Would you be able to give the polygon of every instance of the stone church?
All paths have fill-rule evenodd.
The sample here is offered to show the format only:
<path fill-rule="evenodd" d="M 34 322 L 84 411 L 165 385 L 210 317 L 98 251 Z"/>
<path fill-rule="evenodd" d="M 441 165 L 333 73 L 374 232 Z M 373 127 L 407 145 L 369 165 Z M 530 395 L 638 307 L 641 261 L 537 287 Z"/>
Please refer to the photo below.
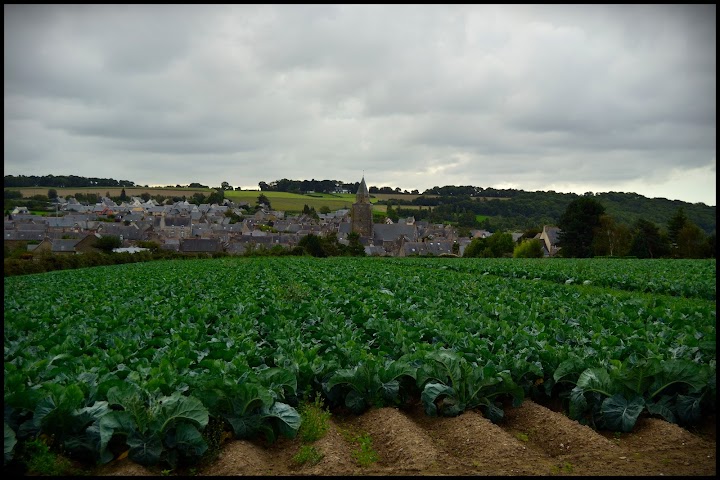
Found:
<path fill-rule="evenodd" d="M 356 194 L 356 202 L 352 204 L 351 217 L 351 231 L 356 232 L 362 237 L 372 237 L 373 231 L 373 225 L 372 206 L 370 202 L 370 195 L 365 181 L 363 176 Z"/>

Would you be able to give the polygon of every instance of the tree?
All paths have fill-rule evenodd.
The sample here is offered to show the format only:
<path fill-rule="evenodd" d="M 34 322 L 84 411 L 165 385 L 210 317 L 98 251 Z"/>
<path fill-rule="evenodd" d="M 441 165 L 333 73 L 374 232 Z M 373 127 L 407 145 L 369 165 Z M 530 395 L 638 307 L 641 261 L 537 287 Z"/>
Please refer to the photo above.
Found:
<path fill-rule="evenodd" d="M 224 190 L 220 189 L 214 189 L 212 193 L 208 196 L 207 203 L 220 205 L 223 203 L 224 199 Z"/>
<path fill-rule="evenodd" d="M 486 238 L 474 238 L 466 247 L 463 254 L 463 257 L 497 258 L 502 257 L 511 257 L 515 246 L 510 233 L 497 232 Z"/>
<path fill-rule="evenodd" d="M 673 243 L 677 243 L 677 238 L 680 231 L 685 225 L 688 221 L 684 211 L 684 207 L 680 207 L 670 219 L 667 224 L 668 236 L 669 240 Z"/>
<path fill-rule="evenodd" d="M 319 213 L 323 214 L 327 214 L 330 213 L 331 210 L 330 209 L 328 206 L 321 206 L 319 209 Z"/>
<path fill-rule="evenodd" d="M 486 239 L 488 247 L 492 253 L 492 256 L 496 258 L 503 257 L 510 257 L 513 253 L 515 245 L 512 239 L 512 234 L 505 232 L 497 232 Z"/>
<path fill-rule="evenodd" d="M 338 256 L 345 252 L 345 246 L 339 243 L 336 232 L 331 232 L 321 237 L 321 244 L 324 255 L 322 256 Z"/>
<path fill-rule="evenodd" d="M 58 194 L 56 189 L 49 189 L 47 195 L 47 197 L 51 200 L 57 199 L 58 195 Z"/>
<path fill-rule="evenodd" d="M 120 199 L 122 201 L 128 200 L 127 199 L 127 197 L 125 189 L 124 188 L 121 190 Z"/>
<path fill-rule="evenodd" d="M 458 215 L 458 226 L 463 227 L 469 227 L 471 228 L 477 226 L 477 221 L 476 216 L 474 212 L 468 211 L 470 212 L 463 212 Z"/>
<path fill-rule="evenodd" d="M 560 254 L 566 257 L 574 257 L 587 258 L 593 255 L 592 247 L 595 233 L 600 225 L 600 216 L 604 214 L 605 208 L 596 200 L 588 195 L 574 200 L 567 206 L 565 211 L 560 217 L 558 223 L 560 230 L 558 246 L 561 247 Z"/>
<path fill-rule="evenodd" d="M 195 192 L 190 198 L 188 202 L 193 204 L 200 205 L 206 203 L 206 198 L 203 194 L 199 192 Z"/>
<path fill-rule="evenodd" d="M 619 224 L 615 222 L 614 218 L 606 214 L 602 214 L 599 219 L 599 224 L 594 233 L 593 244 L 592 249 L 595 256 L 625 256 L 629 252 L 632 240 L 632 231 L 629 226 L 623 223 Z"/>
<path fill-rule="evenodd" d="M 269 208 L 271 208 L 270 200 L 268 198 L 264 193 L 262 193 L 258 196 L 257 201 L 257 205 L 264 204 Z"/>
<path fill-rule="evenodd" d="M 94 243 L 94 247 L 109 253 L 115 248 L 119 248 L 122 246 L 122 242 L 118 236 L 110 235 L 105 235 L 100 238 L 97 238 Z"/>
<path fill-rule="evenodd" d="M 140 195 L 141 199 L 145 202 L 147 202 L 151 199 L 151 195 L 149 193 L 145 192 L 144 192 Z"/>
<path fill-rule="evenodd" d="M 326 257 L 325 251 L 324 251 L 321 238 L 313 234 L 308 234 L 300 239 L 298 246 L 302 247 L 307 253 L 314 257 Z"/>
<path fill-rule="evenodd" d="M 677 252 L 680 258 L 708 258 L 710 254 L 708 247 L 707 237 L 703 231 L 698 226 L 688 220 L 676 235 Z"/>
<path fill-rule="evenodd" d="M 667 237 L 663 237 L 660 232 L 658 227 L 653 223 L 642 218 L 635 223 L 635 232 L 630 250 L 630 254 L 639 258 L 660 258 L 669 253 L 670 249 Z"/>
<path fill-rule="evenodd" d="M 463 253 L 463 257 L 471 258 L 480 257 L 483 252 L 486 248 L 486 238 L 475 238 L 465 248 Z"/>
<path fill-rule="evenodd" d="M 673 256 L 679 256 L 678 247 L 678 236 L 683 227 L 687 224 L 688 220 L 682 207 L 680 207 L 670 219 L 667 224 L 668 238 Z"/>
<path fill-rule="evenodd" d="M 513 252 L 513 258 L 542 258 L 544 254 L 542 248 L 540 241 L 537 239 L 523 239 L 520 244 L 516 246 Z"/>
<path fill-rule="evenodd" d="M 367 256 L 364 248 L 360 241 L 360 234 L 356 232 L 351 232 L 347 234 L 348 245 L 347 252 L 350 256 Z"/>
<path fill-rule="evenodd" d="M 225 181 L 221 183 L 221 186 L 222 190 L 233 190 L 233 187 L 226 181 Z"/>

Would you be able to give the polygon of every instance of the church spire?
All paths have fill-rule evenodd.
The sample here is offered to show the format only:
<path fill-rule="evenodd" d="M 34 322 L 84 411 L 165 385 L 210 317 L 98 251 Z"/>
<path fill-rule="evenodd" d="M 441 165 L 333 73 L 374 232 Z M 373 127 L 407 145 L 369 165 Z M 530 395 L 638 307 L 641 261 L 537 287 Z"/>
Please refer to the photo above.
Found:
<path fill-rule="evenodd" d="M 351 231 L 358 233 L 362 237 L 371 237 L 373 233 L 373 226 L 372 207 L 370 200 L 369 192 L 365 181 L 363 172 L 363 176 L 356 195 L 356 202 L 352 205 L 351 220 Z"/>
<path fill-rule="evenodd" d="M 363 176 L 356 194 L 356 203 L 370 203 L 369 192 L 364 179 L 364 174 Z"/>

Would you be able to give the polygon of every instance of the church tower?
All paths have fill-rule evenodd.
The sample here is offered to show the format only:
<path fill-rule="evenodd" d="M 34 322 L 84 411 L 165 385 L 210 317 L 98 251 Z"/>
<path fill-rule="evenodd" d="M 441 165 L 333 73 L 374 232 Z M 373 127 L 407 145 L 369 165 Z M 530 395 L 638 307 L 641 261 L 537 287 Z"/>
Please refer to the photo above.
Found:
<path fill-rule="evenodd" d="M 362 237 L 370 237 L 372 234 L 372 207 L 370 200 L 369 192 L 363 176 L 356 194 L 356 202 L 352 205 L 351 220 L 351 230 L 358 233 Z"/>

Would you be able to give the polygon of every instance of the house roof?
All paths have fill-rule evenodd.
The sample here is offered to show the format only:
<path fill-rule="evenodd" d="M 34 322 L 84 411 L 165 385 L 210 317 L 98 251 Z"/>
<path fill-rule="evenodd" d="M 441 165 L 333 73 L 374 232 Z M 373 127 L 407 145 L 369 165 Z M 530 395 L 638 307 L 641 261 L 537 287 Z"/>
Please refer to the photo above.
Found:
<path fill-rule="evenodd" d="M 453 241 L 436 241 L 432 242 L 405 242 L 402 247 L 404 255 L 427 255 L 429 254 L 437 256 L 444 254 L 452 254 Z"/>
<path fill-rule="evenodd" d="M 561 230 L 559 227 L 545 225 L 543 227 L 543 231 L 546 235 L 550 241 L 551 245 L 557 245 L 559 238 L 559 234 Z"/>
<path fill-rule="evenodd" d="M 216 252 L 222 250 L 222 245 L 219 239 L 214 239 L 193 238 L 191 239 L 182 239 L 180 242 L 180 250 L 186 252 Z"/>
<path fill-rule="evenodd" d="M 52 239 L 51 242 L 51 252 L 75 252 L 75 246 L 81 239 Z"/>
<path fill-rule="evenodd" d="M 9 230 L 5 230 L 4 235 L 4 240 L 20 240 L 24 241 L 33 240 L 39 240 L 41 241 L 45 238 L 46 234 L 44 231 L 25 231 Z"/>
<path fill-rule="evenodd" d="M 48 224 L 44 222 L 42 223 L 16 223 L 16 229 L 20 231 L 44 231 L 48 228 Z"/>
<path fill-rule="evenodd" d="M 403 236 L 407 238 L 411 241 L 415 241 L 417 238 L 417 230 L 415 225 L 410 225 L 400 223 L 396 224 L 373 224 L 373 238 L 377 240 L 388 241 L 393 241 Z"/>

